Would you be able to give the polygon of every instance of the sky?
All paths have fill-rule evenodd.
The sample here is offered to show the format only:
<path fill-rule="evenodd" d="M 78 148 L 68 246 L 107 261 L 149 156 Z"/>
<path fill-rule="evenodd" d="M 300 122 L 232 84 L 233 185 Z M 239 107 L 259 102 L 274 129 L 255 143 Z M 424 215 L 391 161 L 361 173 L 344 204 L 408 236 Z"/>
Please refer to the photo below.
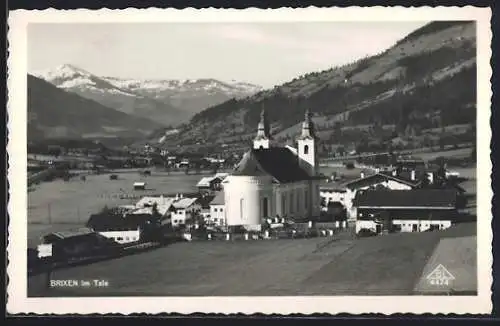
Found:
<path fill-rule="evenodd" d="M 52 68 L 64 64 L 71 64 L 97 75 L 139 79 L 186 79 L 213 78 L 225 81 L 235 80 L 253 83 L 266 87 L 278 85 L 306 73 L 317 71 L 352 62 L 357 59 L 383 51 L 412 31 L 426 24 L 427 21 L 411 22 L 317 22 L 263 23 L 110 23 L 76 24 L 62 23 L 44 24 L 38 23 L 28 25 L 28 71 L 33 72 Z"/>

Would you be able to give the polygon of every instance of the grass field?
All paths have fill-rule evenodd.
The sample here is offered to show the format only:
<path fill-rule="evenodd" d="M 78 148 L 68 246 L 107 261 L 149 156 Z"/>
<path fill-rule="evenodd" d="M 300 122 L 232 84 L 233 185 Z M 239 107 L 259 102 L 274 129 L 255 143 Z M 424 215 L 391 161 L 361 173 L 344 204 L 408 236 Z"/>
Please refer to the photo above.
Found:
<path fill-rule="evenodd" d="M 414 290 L 424 294 L 432 294 L 437 291 L 441 291 L 444 289 L 452 291 L 466 292 L 472 289 L 477 289 L 477 254 L 476 250 L 477 244 L 477 240 L 476 236 L 469 236 L 457 238 L 448 238 L 442 239 L 434 252 L 433 256 L 429 260 L 423 272 L 420 280 Z M 455 278 L 448 283 L 436 286 L 428 282 L 427 278 L 440 263 Z"/>
<path fill-rule="evenodd" d="M 52 279 L 90 280 L 96 279 L 109 281 L 109 288 L 55 288 L 45 291 L 45 275 L 34 276 L 28 279 L 28 296 L 189 296 L 260 295 L 404 295 L 413 294 L 414 288 L 435 248 L 441 239 L 476 235 L 475 224 L 462 224 L 448 230 L 413 234 L 396 234 L 356 240 L 340 235 L 338 241 L 332 241 L 327 238 L 223 242 L 225 241 L 178 243 L 150 252 L 74 268 L 52 272 Z"/>
<path fill-rule="evenodd" d="M 439 157 L 450 158 L 465 158 L 470 156 L 472 151 L 472 148 L 459 148 L 461 149 L 456 149 L 440 151 L 432 152 L 424 152 L 415 154 L 414 156 L 420 158 L 425 161 L 433 160 Z"/>
<path fill-rule="evenodd" d="M 109 174 L 95 175 L 88 175 L 85 182 L 75 178 L 67 182 L 60 180 L 42 183 L 36 186 L 35 190 L 28 193 L 28 241 L 30 245 L 38 242 L 40 235 L 56 230 L 71 229 L 85 224 L 91 214 L 97 213 L 106 205 L 110 207 L 125 204 L 135 203 L 139 199 L 120 199 L 118 195 L 123 194 L 135 196 L 145 196 L 149 194 L 192 192 L 196 190 L 196 184 L 203 175 L 186 175 L 182 173 L 169 174 L 162 172 L 153 171 L 151 176 L 143 176 L 136 172 L 124 172 L 118 174 L 118 180 L 109 180 Z M 147 183 L 147 189 L 143 191 L 132 189 L 135 181 L 143 181 Z"/>

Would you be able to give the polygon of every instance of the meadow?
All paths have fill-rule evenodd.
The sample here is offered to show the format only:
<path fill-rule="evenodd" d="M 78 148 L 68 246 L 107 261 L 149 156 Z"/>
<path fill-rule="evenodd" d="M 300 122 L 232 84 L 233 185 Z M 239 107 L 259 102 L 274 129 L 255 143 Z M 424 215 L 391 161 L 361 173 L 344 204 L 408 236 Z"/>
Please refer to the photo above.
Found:
<path fill-rule="evenodd" d="M 457 276 L 464 275 L 460 290 L 468 292 L 476 292 L 475 273 L 475 241 L 467 243 L 466 249 L 462 246 L 460 239 L 470 239 L 476 235 L 475 223 L 459 224 L 445 231 L 397 234 L 358 239 L 338 235 L 333 238 L 240 241 L 182 242 L 148 252 L 73 268 L 53 271 L 51 279 L 91 280 L 96 279 L 109 281 L 109 288 L 63 288 L 46 290 L 44 274 L 28 278 L 28 296 L 215 296 L 232 295 L 236 296 L 299 295 L 412 295 L 430 259 L 443 239 L 456 239 L 454 247 L 446 261 L 455 262 L 446 267 Z"/>
<path fill-rule="evenodd" d="M 36 186 L 34 190 L 28 193 L 28 242 L 30 246 L 36 245 L 42 235 L 50 232 L 77 228 L 83 226 L 91 214 L 97 213 L 105 206 L 111 207 L 128 204 L 134 204 L 143 196 L 161 194 L 171 194 L 197 191 L 196 184 L 204 175 L 187 175 L 183 173 L 169 173 L 153 170 L 151 176 L 144 176 L 135 171 L 120 171 L 117 180 L 110 180 L 109 174 L 93 175 L 87 175 L 85 182 L 76 176 L 68 181 L 58 180 L 50 182 L 44 182 Z M 133 190 L 133 182 L 146 182 L 146 190 Z M 132 197 L 129 199 L 119 197 L 121 196 Z"/>

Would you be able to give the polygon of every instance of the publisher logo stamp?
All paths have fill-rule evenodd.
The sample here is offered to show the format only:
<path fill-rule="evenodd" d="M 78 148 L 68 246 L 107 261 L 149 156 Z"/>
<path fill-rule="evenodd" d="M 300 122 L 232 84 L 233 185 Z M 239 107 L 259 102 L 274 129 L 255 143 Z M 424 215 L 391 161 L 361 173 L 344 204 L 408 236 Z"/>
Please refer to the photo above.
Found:
<path fill-rule="evenodd" d="M 447 286 L 456 278 L 441 264 L 440 264 L 429 274 L 428 274 L 426 278 L 428 282 L 432 285 L 439 286 Z"/>

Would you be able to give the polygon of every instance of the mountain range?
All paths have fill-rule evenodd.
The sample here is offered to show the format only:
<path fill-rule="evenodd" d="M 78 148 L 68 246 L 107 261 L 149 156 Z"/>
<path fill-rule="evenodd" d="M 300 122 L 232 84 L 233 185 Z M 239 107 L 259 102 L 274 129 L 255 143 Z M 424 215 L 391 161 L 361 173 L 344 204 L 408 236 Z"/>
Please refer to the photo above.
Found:
<path fill-rule="evenodd" d="M 163 140 L 164 146 L 187 147 L 202 144 L 231 144 L 230 148 L 248 145 L 255 133 L 261 110 L 265 108 L 271 124 L 271 128 L 275 139 L 284 142 L 291 142 L 298 132 L 306 109 L 311 111 L 322 143 L 328 146 L 372 141 L 379 144 L 389 141 L 416 141 L 415 146 L 425 146 L 424 141 L 433 142 L 439 141 L 440 134 L 452 126 L 458 126 L 460 130 L 469 130 L 476 118 L 476 27 L 474 22 L 462 21 L 440 21 L 430 23 L 404 37 L 393 46 L 379 54 L 361 59 L 345 65 L 303 75 L 274 88 L 261 91 L 247 98 L 232 99 L 197 113 L 179 134 Z M 147 141 L 155 143 L 159 135 L 154 135 Z M 469 132 L 463 140 L 473 140 Z"/>
<path fill-rule="evenodd" d="M 168 79 L 162 80 L 145 80 L 98 76 L 71 64 L 64 64 L 51 69 L 33 72 L 34 76 L 44 80 L 66 91 L 75 93 L 85 98 L 93 100 L 107 107 L 132 115 L 152 120 L 166 126 L 175 126 L 188 121 L 195 114 L 208 107 L 222 103 L 233 98 L 243 98 L 260 91 L 262 87 L 248 83 L 232 81 L 224 82 L 214 79 L 172 80 Z"/>
<path fill-rule="evenodd" d="M 152 130 L 162 128 L 161 124 L 148 119 L 127 114 L 104 106 L 92 100 L 87 99 L 76 94 L 62 90 L 47 82 L 34 76 L 28 75 L 27 81 L 28 107 L 28 141 L 50 138 L 87 138 L 94 139 L 116 137 L 131 139 L 143 138 L 150 134 Z"/>

